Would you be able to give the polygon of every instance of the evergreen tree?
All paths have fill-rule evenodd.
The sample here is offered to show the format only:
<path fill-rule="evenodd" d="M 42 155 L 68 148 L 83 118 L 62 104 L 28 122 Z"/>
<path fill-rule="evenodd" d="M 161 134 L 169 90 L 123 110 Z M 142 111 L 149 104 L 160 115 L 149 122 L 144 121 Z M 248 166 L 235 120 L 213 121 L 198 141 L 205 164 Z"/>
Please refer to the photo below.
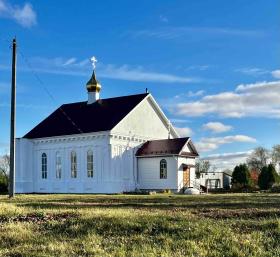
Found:
<path fill-rule="evenodd" d="M 233 186 L 239 187 L 241 188 L 245 188 L 251 185 L 251 179 L 248 167 L 246 164 L 240 164 L 235 167 L 233 172 L 232 175 L 232 182 Z"/>
<path fill-rule="evenodd" d="M 266 190 L 272 187 L 275 183 L 279 183 L 279 176 L 277 173 L 273 164 L 269 164 L 268 166 L 264 166 L 262 169 L 258 179 L 258 184 L 261 190 Z"/>

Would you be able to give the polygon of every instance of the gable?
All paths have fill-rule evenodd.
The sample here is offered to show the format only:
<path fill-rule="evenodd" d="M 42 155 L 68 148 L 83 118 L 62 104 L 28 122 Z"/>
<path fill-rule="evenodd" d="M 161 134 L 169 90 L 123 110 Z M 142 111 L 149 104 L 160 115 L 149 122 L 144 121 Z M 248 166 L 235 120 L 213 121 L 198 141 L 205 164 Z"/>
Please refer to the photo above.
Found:
<path fill-rule="evenodd" d="M 112 129 L 112 133 L 120 133 L 134 136 L 135 135 L 144 137 L 157 139 L 164 138 L 168 138 L 168 134 L 169 128 L 168 120 L 158 106 L 150 94 L 140 103 L 122 120 Z M 171 124 L 170 129 L 171 133 L 169 137 L 174 138 L 178 137 L 177 133 Z"/>
<path fill-rule="evenodd" d="M 199 156 L 199 155 L 195 147 L 190 138 L 189 138 L 185 144 L 182 148 L 180 152 L 180 155 L 187 155 L 191 154 L 195 156 Z"/>

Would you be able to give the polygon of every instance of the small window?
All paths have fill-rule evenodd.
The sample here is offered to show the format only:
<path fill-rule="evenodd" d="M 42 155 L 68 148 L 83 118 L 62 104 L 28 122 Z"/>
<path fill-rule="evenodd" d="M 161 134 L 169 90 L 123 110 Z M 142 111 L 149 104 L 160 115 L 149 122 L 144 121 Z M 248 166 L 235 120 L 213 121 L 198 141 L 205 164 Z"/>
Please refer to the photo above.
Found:
<path fill-rule="evenodd" d="M 167 161 L 164 159 L 163 158 L 160 162 L 160 179 L 167 179 Z"/>
<path fill-rule="evenodd" d="M 43 153 L 41 157 L 41 165 L 42 179 L 47 179 L 47 157 L 46 153 Z"/>
<path fill-rule="evenodd" d="M 90 178 L 94 177 L 93 176 L 93 153 L 90 149 L 87 153 L 87 176 Z"/>
<path fill-rule="evenodd" d="M 56 155 L 56 177 L 57 179 L 61 179 L 62 175 L 62 162 L 61 157 L 59 152 L 57 152 Z"/>
<path fill-rule="evenodd" d="M 77 178 L 77 156 L 75 151 L 72 151 L 71 154 L 71 178 Z"/>

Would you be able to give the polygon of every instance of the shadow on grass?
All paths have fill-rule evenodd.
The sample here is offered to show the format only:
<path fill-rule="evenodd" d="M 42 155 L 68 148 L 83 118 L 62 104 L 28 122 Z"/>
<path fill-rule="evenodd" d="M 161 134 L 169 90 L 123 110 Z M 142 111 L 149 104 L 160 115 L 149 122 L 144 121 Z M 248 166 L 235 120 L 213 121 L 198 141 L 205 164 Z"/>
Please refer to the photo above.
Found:
<path fill-rule="evenodd" d="M 226 210 L 231 209 L 237 210 L 242 209 L 272 209 L 280 207 L 280 203 L 271 201 L 259 202 L 209 202 L 184 203 L 168 202 L 163 202 L 159 203 L 158 201 L 138 202 L 123 202 L 119 201 L 115 202 L 77 202 L 49 201 L 51 202 L 25 203 L 19 203 L 16 205 L 33 208 L 50 209 L 61 208 L 59 209 L 92 208 L 110 208 L 108 209 L 117 208 L 125 208 L 157 210 L 170 210 L 174 209 L 187 210 L 196 209 L 194 210 L 211 209 L 222 209 Z"/>
<path fill-rule="evenodd" d="M 147 240 L 152 237 L 164 234 L 170 237 L 186 237 L 188 232 L 190 231 L 191 222 L 182 217 L 174 216 L 159 216 L 148 217 L 148 216 L 134 218 L 112 217 L 98 217 L 75 219 L 70 220 L 60 223 L 61 222 L 43 224 L 45 231 L 51 235 L 54 234 L 60 238 L 72 238 L 86 236 L 92 233 L 107 238 L 115 238 L 139 236 Z"/>

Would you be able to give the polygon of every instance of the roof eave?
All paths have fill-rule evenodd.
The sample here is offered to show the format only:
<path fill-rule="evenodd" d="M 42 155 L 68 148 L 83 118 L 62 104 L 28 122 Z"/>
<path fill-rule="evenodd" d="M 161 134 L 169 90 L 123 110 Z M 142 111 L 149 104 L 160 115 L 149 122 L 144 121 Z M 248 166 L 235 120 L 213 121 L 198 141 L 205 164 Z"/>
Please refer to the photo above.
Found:
<path fill-rule="evenodd" d="M 146 158 L 157 157 L 170 156 L 174 156 L 188 158 L 195 158 L 199 156 L 191 156 L 185 155 L 166 153 L 167 154 L 163 153 L 161 154 L 151 154 L 143 155 L 145 154 L 141 155 L 134 155 L 138 158 Z"/>

